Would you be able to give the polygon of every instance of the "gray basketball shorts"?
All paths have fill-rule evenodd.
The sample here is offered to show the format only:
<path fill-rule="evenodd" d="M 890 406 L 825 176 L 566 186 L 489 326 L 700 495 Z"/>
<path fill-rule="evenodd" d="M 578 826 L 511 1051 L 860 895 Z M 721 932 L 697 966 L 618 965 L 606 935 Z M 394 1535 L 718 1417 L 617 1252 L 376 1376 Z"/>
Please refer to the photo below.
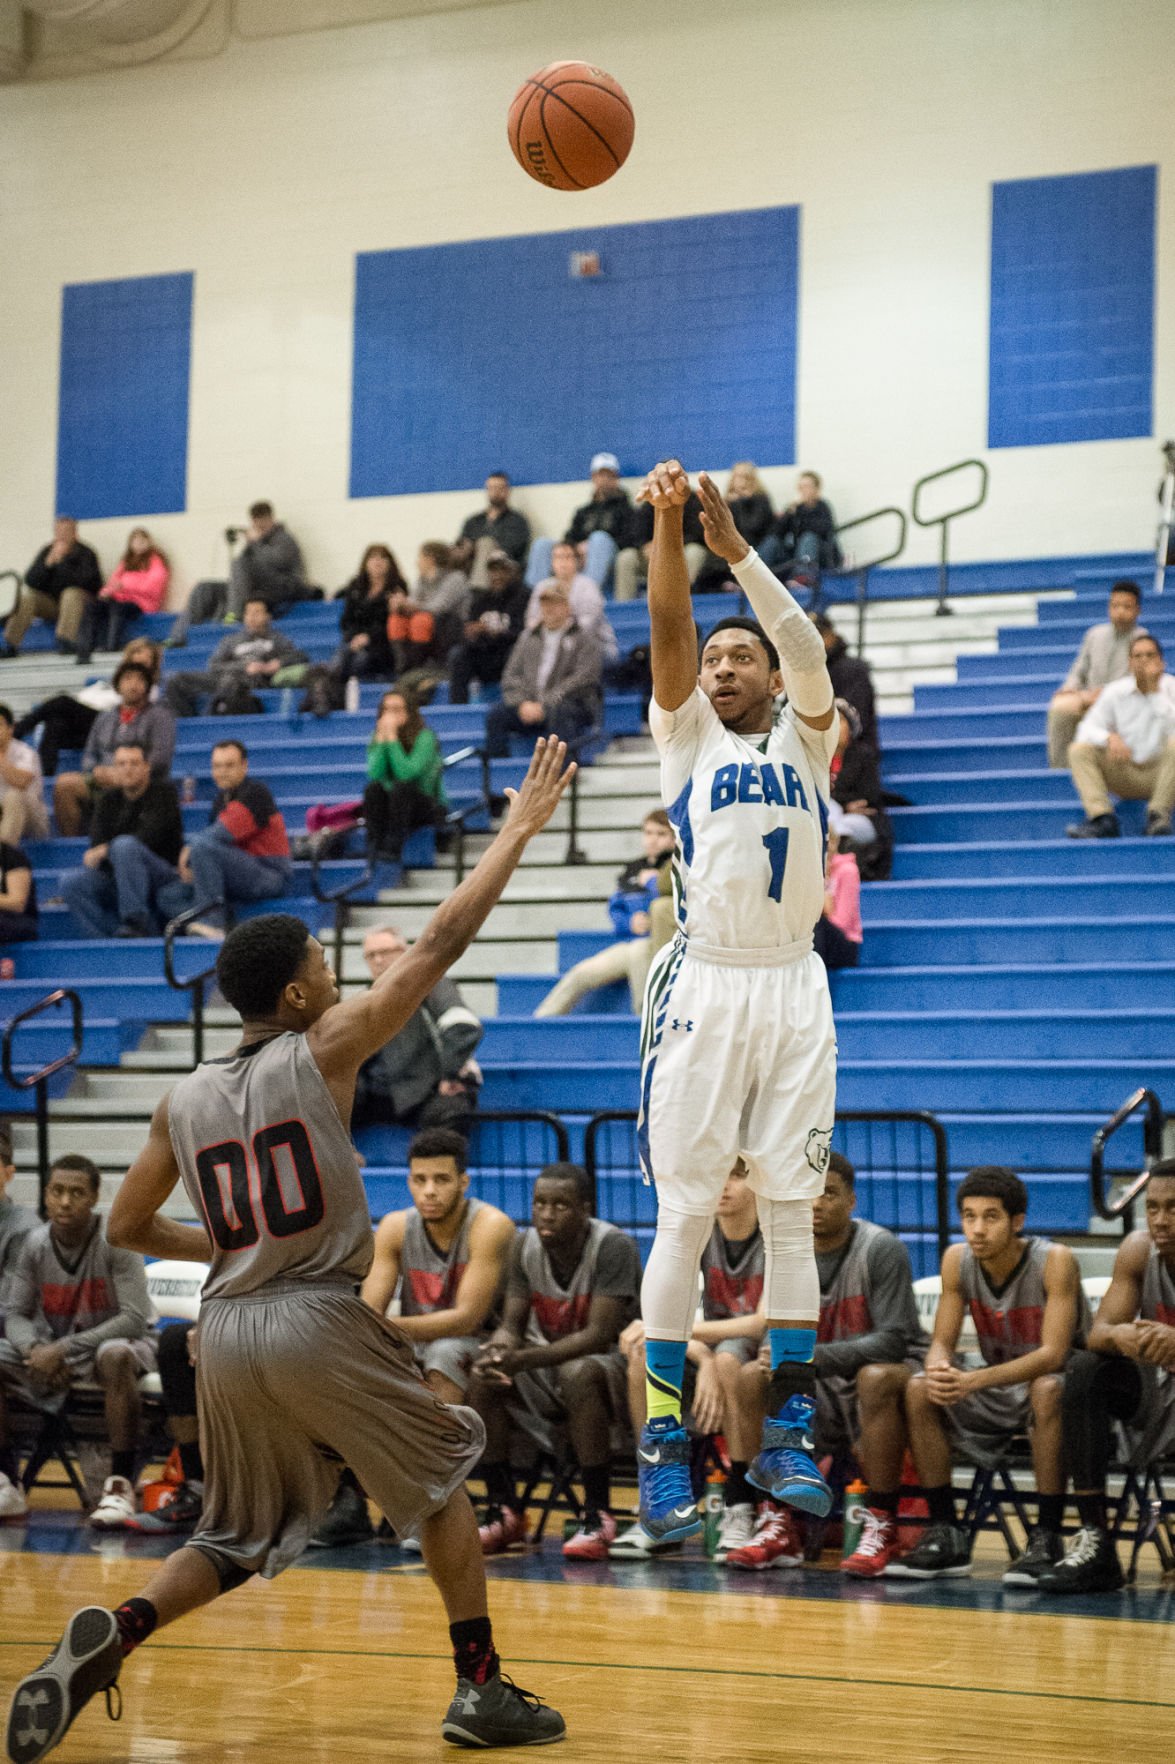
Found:
<path fill-rule="evenodd" d="M 511 1419 L 543 1452 L 554 1453 L 557 1448 L 556 1433 L 567 1416 L 558 1373 L 586 1363 L 598 1364 L 603 1372 L 604 1385 L 611 1422 L 623 1425 L 627 1415 L 627 1363 L 622 1353 L 614 1350 L 567 1362 L 558 1367 L 538 1367 L 515 1374 L 506 1397 L 506 1406 Z"/>
<path fill-rule="evenodd" d="M 1142 1469 L 1170 1455 L 1175 1448 L 1175 1375 L 1165 1369 L 1138 1362 L 1138 1370 L 1143 1380 L 1143 1396 L 1135 1416 L 1122 1426 L 1127 1458 L 1133 1468 Z"/>
<path fill-rule="evenodd" d="M 17 1349 L 0 1335 L 0 1382 L 29 1406 L 50 1414 L 60 1410 L 69 1396 L 69 1389 L 52 1389 L 30 1372 Z M 74 1357 L 70 1362 L 70 1389 L 82 1383 L 94 1382 L 98 1364 L 114 1349 L 129 1349 L 139 1376 L 156 1371 L 155 1338 L 146 1336 L 132 1340 L 119 1338 L 100 1343 L 94 1350 L 83 1357 Z"/>
<path fill-rule="evenodd" d="M 1032 1431 L 1033 1420 L 1029 1384 L 1019 1384 L 975 1391 L 954 1404 L 939 1411 L 952 1441 L 970 1462 L 984 1468 L 994 1468 L 1006 1457 L 1016 1437 Z"/>
<path fill-rule="evenodd" d="M 415 1344 L 415 1358 L 424 1375 L 434 1371 L 443 1376 L 464 1393 L 470 1381 L 472 1365 L 484 1344 L 484 1338 L 473 1336 L 461 1337 L 445 1337 Z"/>
<path fill-rule="evenodd" d="M 206 1301 L 199 1323 L 197 1386 L 200 1438 L 205 1468 L 204 1517 L 190 1544 L 234 1566 L 272 1579 L 300 1555 L 331 1503 L 342 1464 L 349 1466 L 400 1536 L 409 1534 L 446 1503 L 483 1454 L 485 1426 L 471 1409 L 443 1404 L 432 1394 L 416 1364 L 412 1343 L 343 1285 L 297 1286 L 291 1283 L 241 1298 Z"/>

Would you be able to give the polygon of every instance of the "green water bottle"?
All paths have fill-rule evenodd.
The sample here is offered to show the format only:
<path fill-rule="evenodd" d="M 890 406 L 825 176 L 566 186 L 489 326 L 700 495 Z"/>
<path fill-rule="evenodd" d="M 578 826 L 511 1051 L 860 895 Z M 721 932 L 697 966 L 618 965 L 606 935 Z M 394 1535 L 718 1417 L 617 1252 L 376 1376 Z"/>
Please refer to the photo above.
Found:
<path fill-rule="evenodd" d="M 721 1470 L 715 1469 L 707 1477 L 702 1506 L 703 1530 L 703 1542 L 705 1554 L 712 1559 L 717 1551 L 725 1501 L 725 1476 Z"/>
<path fill-rule="evenodd" d="M 868 1485 L 857 1478 L 846 1487 L 844 1498 L 842 1558 L 846 1560 L 855 1554 L 863 1531 L 866 1513 L 865 1499 Z"/>

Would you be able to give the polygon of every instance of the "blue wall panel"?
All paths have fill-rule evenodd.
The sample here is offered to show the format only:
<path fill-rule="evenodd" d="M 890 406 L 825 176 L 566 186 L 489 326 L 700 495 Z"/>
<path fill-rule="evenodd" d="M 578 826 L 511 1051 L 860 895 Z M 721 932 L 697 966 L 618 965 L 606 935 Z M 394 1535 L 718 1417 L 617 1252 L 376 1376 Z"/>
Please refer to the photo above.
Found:
<path fill-rule="evenodd" d="M 989 382 L 989 447 L 1003 447 L 1151 435 L 1152 427 L 1156 166 L 1143 166 L 1111 171 L 997 183 L 993 186 Z"/>
<path fill-rule="evenodd" d="M 179 512 L 185 509 L 193 275 L 182 273 L 67 286 L 63 289 L 56 506 L 59 512 L 86 519 Z"/>
<path fill-rule="evenodd" d="M 350 494 L 357 497 L 470 488 L 498 465 L 520 482 L 583 480 L 595 449 L 615 450 L 626 472 L 641 470 L 671 451 L 693 465 L 747 458 L 781 464 L 794 460 L 799 209 L 787 207 L 359 255 L 357 259 Z M 600 251 L 603 274 L 575 281 L 568 272 L 572 251 Z"/>

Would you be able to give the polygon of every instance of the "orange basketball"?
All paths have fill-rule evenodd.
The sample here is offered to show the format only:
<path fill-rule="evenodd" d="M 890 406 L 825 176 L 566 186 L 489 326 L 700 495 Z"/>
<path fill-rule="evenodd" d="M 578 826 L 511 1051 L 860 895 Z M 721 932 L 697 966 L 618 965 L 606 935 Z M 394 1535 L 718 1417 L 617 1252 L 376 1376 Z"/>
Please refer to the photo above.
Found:
<path fill-rule="evenodd" d="M 549 64 L 524 81 L 511 103 L 508 119 L 509 143 L 520 165 L 533 179 L 557 191 L 576 191 L 602 184 L 620 168 L 632 147 L 635 123 L 632 107 L 621 85 L 604 71 L 580 61 L 560 61 Z"/>

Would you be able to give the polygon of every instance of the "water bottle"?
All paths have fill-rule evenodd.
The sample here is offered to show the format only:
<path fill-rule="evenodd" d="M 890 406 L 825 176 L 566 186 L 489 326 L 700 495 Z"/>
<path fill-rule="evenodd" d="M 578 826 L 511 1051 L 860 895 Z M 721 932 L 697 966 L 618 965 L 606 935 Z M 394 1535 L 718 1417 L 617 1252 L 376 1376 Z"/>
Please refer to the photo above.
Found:
<path fill-rule="evenodd" d="M 712 1558 L 717 1552 L 725 1501 L 725 1476 L 721 1470 L 714 1469 L 707 1477 L 702 1506 L 703 1530 L 703 1543 L 705 1554 Z"/>
<path fill-rule="evenodd" d="M 858 1479 L 850 1483 L 845 1490 L 843 1524 L 842 1558 L 847 1559 L 856 1553 L 863 1531 L 866 1514 L 865 1497 L 867 1493 L 867 1484 Z"/>
<path fill-rule="evenodd" d="M 352 675 L 346 682 L 345 691 L 345 710 L 349 713 L 356 713 L 360 707 L 360 683 L 358 678 Z"/>
<path fill-rule="evenodd" d="M 183 805 L 189 806 L 195 801 L 197 792 L 197 779 L 190 775 L 183 778 L 181 786 L 181 801 Z"/>

